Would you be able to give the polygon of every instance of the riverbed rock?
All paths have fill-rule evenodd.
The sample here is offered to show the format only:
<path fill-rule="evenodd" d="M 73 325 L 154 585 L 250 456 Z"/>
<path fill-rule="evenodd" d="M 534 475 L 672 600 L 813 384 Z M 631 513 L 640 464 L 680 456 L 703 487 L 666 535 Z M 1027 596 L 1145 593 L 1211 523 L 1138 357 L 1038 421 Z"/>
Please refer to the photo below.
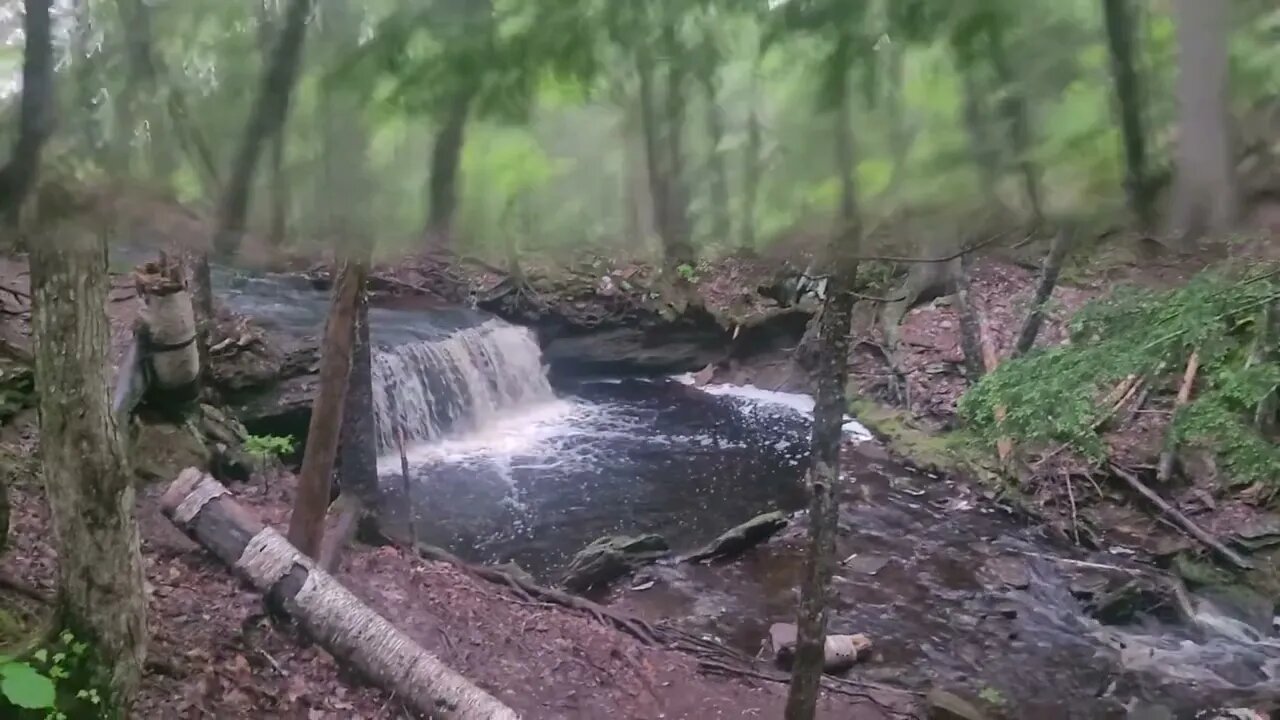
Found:
<path fill-rule="evenodd" d="M 1134 577 L 1102 593 L 1086 604 L 1086 612 L 1103 624 L 1114 625 L 1124 625 L 1132 622 L 1141 615 L 1150 614 L 1170 619 L 1177 619 L 1177 610 L 1179 603 L 1168 585 L 1146 577 Z"/>
<path fill-rule="evenodd" d="M 952 692 L 940 689 L 933 689 L 926 695 L 925 702 L 928 720 L 987 720 L 988 716 L 984 713 L 973 703 Z"/>
<path fill-rule="evenodd" d="M 1017 557 L 996 557 L 988 559 L 983 567 L 983 575 L 991 580 L 1015 589 L 1026 589 L 1030 584 L 1030 569 L 1025 559 Z"/>
<path fill-rule="evenodd" d="M 564 587 L 572 592 L 580 593 L 604 587 L 614 580 L 639 568 L 667 556 L 671 551 L 665 539 L 655 533 L 641 536 L 605 536 L 594 541 L 574 556 L 561 582 Z"/>
<path fill-rule="evenodd" d="M 768 540 L 787 526 L 789 522 L 789 515 L 781 510 L 759 515 L 723 533 L 709 544 L 686 557 L 686 561 L 695 562 L 730 558 Z"/>
<path fill-rule="evenodd" d="M 849 669 L 859 661 L 868 657 L 873 647 L 873 641 L 864 634 L 826 635 L 824 647 L 824 673 L 839 673 Z M 784 668 L 789 669 L 793 661 L 798 635 L 798 627 L 792 623 L 774 623 L 769 630 L 770 646 L 777 663 Z"/>

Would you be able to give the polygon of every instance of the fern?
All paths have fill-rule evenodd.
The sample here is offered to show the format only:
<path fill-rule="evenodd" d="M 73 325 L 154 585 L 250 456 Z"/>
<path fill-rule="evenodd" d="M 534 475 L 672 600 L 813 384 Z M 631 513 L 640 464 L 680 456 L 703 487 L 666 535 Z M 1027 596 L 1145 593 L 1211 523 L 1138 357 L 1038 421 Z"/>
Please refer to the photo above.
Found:
<path fill-rule="evenodd" d="M 1262 334 L 1257 321 L 1266 305 L 1280 301 L 1280 288 L 1274 271 L 1238 279 L 1222 273 L 1203 273 L 1178 290 L 1162 292 L 1125 288 L 1082 309 L 1072 320 L 1070 344 L 1041 350 L 1004 364 L 971 389 L 960 401 L 960 414 L 984 440 L 993 441 L 1001 435 L 1032 444 L 1060 443 L 1090 458 L 1101 461 L 1106 449 L 1093 428 L 1102 413 L 1096 399 L 1130 374 L 1151 377 L 1163 370 L 1181 369 L 1191 351 L 1198 351 L 1201 365 L 1195 400 L 1181 409 L 1173 419 L 1171 438 L 1175 441 L 1201 442 L 1210 446 L 1238 482 L 1279 481 L 1280 451 L 1257 432 L 1250 422 L 1255 407 L 1280 381 L 1276 337 L 1267 338 L 1262 362 L 1247 363 Z M 1006 407 L 1004 422 L 996 422 L 995 407 Z"/>

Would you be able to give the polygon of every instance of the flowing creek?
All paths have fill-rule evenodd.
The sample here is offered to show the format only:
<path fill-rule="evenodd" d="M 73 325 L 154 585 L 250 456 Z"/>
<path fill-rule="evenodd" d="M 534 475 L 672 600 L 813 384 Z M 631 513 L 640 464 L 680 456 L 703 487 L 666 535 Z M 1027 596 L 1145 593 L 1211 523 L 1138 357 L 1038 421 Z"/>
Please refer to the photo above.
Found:
<path fill-rule="evenodd" d="M 464 308 L 420 311 L 380 308 L 373 310 L 375 408 L 389 526 L 405 529 L 411 521 L 418 538 L 479 562 L 515 562 L 542 580 L 553 581 L 575 551 L 602 534 L 660 532 L 677 551 L 687 551 L 763 511 L 802 509 L 811 401 L 806 397 L 724 386 L 697 389 L 681 379 L 582 380 L 552 388 L 532 332 Z M 1125 704 L 1162 704 L 1183 718 L 1201 709 L 1265 700 L 1280 695 L 1280 647 L 1268 613 L 1260 619 L 1193 595 L 1181 616 L 1134 617 L 1122 625 L 1102 625 L 1087 613 L 1080 589 L 1102 576 L 1143 572 L 1121 547 L 1089 555 L 1053 541 L 962 482 L 926 476 L 895 464 L 850 422 L 841 512 L 832 630 L 868 633 L 876 642 L 874 657 L 857 671 L 864 677 L 921 689 L 939 683 L 1003 705 L 1010 717 L 1125 717 Z M 608 600 L 647 618 L 666 618 L 755 654 L 773 622 L 791 621 L 803 549 L 801 520 L 782 536 L 732 562 L 713 565 L 657 565 L 622 583 Z M 243 279 L 219 272 L 214 279 L 232 307 L 282 331 L 315 335 L 323 324 L 326 296 L 283 276 Z M 408 438 L 409 497 L 405 499 L 395 429 Z"/>

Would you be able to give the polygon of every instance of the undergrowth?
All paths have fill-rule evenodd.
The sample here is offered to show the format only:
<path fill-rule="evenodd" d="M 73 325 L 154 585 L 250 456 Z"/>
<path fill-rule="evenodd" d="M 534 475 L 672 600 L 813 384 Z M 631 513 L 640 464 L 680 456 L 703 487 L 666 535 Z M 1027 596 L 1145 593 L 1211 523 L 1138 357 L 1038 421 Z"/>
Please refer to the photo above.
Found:
<path fill-rule="evenodd" d="M 1172 420 L 1170 442 L 1200 442 L 1213 450 L 1235 483 L 1265 481 L 1280 484 L 1280 449 L 1261 434 L 1254 423 L 1256 408 L 1280 383 L 1280 339 L 1266 328 L 1266 309 L 1280 301 L 1278 270 L 1271 269 L 1242 277 L 1220 272 L 1204 272 L 1179 289 L 1162 293 L 1127 287 L 1082 309 L 1072 320 L 1070 344 L 1043 349 L 1003 364 L 966 393 L 959 405 L 960 416 L 988 443 L 1005 436 L 1029 445 L 1062 444 L 1098 462 L 1105 458 L 1106 449 L 1094 426 L 1105 411 L 1097 399 L 1131 374 L 1153 380 L 1170 376 L 1179 379 L 1191 352 L 1198 352 L 1200 365 L 1191 402 L 1181 408 Z M 1005 420 L 996 421 L 996 407 L 1005 407 Z"/>

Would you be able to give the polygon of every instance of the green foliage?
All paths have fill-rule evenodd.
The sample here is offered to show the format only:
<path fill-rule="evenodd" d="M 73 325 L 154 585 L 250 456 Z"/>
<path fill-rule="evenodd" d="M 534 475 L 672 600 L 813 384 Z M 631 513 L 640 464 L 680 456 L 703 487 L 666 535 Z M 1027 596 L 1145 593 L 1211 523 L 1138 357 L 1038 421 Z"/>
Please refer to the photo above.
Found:
<path fill-rule="evenodd" d="M 25 709 L 53 709 L 56 698 L 56 692 L 53 680 L 26 663 L 0 657 L 0 696 L 12 706 Z"/>
<path fill-rule="evenodd" d="M 692 265 L 685 263 L 676 267 L 676 272 L 684 281 L 691 283 L 697 283 L 699 279 L 700 279 L 696 269 Z"/>
<path fill-rule="evenodd" d="M 295 439 L 289 436 L 255 435 L 248 435 L 243 446 L 246 453 L 261 462 L 279 458 L 294 452 L 296 448 Z"/>
<path fill-rule="evenodd" d="M 967 393 L 960 402 L 961 416 L 989 442 L 1002 435 L 1033 445 L 1061 443 L 1091 458 L 1102 459 L 1105 449 L 1093 427 L 1102 412 L 1096 400 L 1129 374 L 1151 378 L 1180 373 L 1190 353 L 1197 351 L 1200 361 L 1196 395 L 1173 419 L 1173 441 L 1204 442 L 1215 451 L 1236 482 L 1278 481 L 1274 468 L 1280 467 L 1280 449 L 1259 435 L 1250 422 L 1258 403 L 1280 383 L 1280 363 L 1276 359 L 1277 338 L 1268 338 L 1263 361 L 1251 362 L 1259 336 L 1258 320 L 1265 306 L 1280 299 L 1280 286 L 1273 271 L 1241 278 L 1215 273 L 1203 273 L 1178 290 L 1157 292 L 1128 288 L 1087 306 L 1071 321 L 1072 343 L 1039 351 L 1002 365 Z M 1003 423 L 994 419 L 997 405 L 1008 409 Z"/>
<path fill-rule="evenodd" d="M 68 631 L 63 631 L 50 646 L 37 649 L 25 662 L 0 656 L 0 715 L 7 709 L 21 718 L 38 718 L 42 720 L 66 720 L 70 717 L 90 719 L 113 717 L 104 696 L 93 684 L 99 677 L 90 646 Z"/>

